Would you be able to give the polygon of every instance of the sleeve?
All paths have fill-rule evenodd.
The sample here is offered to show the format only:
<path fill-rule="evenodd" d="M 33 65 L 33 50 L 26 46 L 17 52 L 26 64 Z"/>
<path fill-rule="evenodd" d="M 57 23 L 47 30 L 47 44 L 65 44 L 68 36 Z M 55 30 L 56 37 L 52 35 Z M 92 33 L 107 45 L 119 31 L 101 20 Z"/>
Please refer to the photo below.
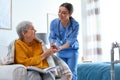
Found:
<path fill-rule="evenodd" d="M 66 43 L 69 43 L 71 46 L 77 39 L 77 37 L 79 33 L 79 26 L 78 22 L 74 22 L 73 24 L 72 22 L 72 28 L 73 26 L 71 33 L 67 39 Z"/>
<path fill-rule="evenodd" d="M 26 66 L 36 65 L 41 64 L 42 64 L 42 61 L 40 55 L 37 56 L 37 55 L 33 57 L 31 57 L 28 55 L 26 53 L 25 47 L 20 45 L 21 44 L 15 44 L 15 62 L 18 63 L 22 64 Z"/>
<path fill-rule="evenodd" d="M 49 40 L 50 44 L 55 43 L 57 35 L 55 34 L 56 33 L 54 32 L 58 30 L 54 30 L 58 27 L 57 24 L 57 20 L 56 19 L 51 22 L 50 27 Z"/>

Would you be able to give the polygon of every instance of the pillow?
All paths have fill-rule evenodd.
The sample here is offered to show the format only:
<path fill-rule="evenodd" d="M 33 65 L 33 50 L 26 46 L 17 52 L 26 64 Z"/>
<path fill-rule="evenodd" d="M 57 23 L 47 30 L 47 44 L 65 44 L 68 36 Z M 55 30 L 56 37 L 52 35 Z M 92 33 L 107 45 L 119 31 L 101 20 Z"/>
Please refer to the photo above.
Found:
<path fill-rule="evenodd" d="M 10 64 L 14 63 L 14 44 L 15 40 L 11 42 L 8 47 L 8 51 L 7 56 L 3 57 L 0 58 L 0 65 Z"/>

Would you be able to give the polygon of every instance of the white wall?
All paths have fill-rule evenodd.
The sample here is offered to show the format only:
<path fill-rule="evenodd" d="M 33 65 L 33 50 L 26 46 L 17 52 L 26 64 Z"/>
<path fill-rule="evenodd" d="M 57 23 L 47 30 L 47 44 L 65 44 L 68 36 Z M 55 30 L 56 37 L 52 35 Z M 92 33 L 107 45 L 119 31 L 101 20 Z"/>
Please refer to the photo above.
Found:
<path fill-rule="evenodd" d="M 5 46 L 7 46 L 13 39 L 17 38 L 16 29 L 16 25 L 20 22 L 24 20 L 27 20 L 32 21 L 35 27 L 36 30 L 37 28 L 37 32 L 41 32 L 42 34 L 42 32 L 46 33 L 47 31 L 47 13 L 52 13 L 57 14 L 60 3 L 61 5 L 64 2 L 69 2 L 73 4 L 74 8 L 74 10 L 73 17 L 81 23 L 80 20 L 81 22 L 81 7 L 80 0 L 75 0 L 77 1 L 73 0 L 12 0 L 12 30 L 4 30 L 0 29 L 0 47 Z M 80 33 L 79 40 L 81 40 L 80 36 L 82 35 Z"/>
<path fill-rule="evenodd" d="M 101 16 L 101 20 L 102 32 L 102 41 L 103 55 L 103 60 L 106 61 L 110 61 L 110 51 L 112 46 L 112 42 L 115 42 L 116 41 L 120 43 L 120 28 L 119 30 L 120 24 L 120 19 L 119 21 L 120 17 L 120 8 L 119 10 L 120 4 L 119 5 L 120 1 L 118 0 L 100 0 L 101 8 L 101 14 L 100 12 Z"/>

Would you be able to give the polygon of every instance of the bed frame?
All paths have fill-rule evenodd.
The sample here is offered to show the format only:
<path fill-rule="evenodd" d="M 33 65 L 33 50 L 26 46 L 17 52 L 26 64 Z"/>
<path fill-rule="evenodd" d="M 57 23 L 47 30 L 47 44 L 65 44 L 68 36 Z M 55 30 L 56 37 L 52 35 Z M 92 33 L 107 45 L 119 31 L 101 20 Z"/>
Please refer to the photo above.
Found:
<path fill-rule="evenodd" d="M 111 54 L 111 80 L 115 80 L 114 65 L 115 64 L 120 63 L 120 43 L 119 45 L 116 41 L 115 43 L 112 43 Z M 114 49 L 117 48 L 118 48 L 119 54 L 119 60 L 114 60 Z"/>

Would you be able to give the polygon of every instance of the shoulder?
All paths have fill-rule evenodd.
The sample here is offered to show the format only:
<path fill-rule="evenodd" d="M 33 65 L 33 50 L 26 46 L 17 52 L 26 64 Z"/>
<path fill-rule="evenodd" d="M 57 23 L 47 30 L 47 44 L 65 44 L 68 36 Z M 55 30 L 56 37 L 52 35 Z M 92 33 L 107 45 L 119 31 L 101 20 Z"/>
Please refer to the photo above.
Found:
<path fill-rule="evenodd" d="M 15 40 L 15 44 L 20 44 L 24 42 L 20 39 L 16 39 L 18 40 Z"/>
<path fill-rule="evenodd" d="M 19 46 L 23 46 L 24 44 L 24 43 L 21 39 L 17 39 L 16 41 L 15 39 L 14 45 L 15 47 Z"/>
<path fill-rule="evenodd" d="M 34 39 L 35 44 L 36 43 L 38 43 L 42 44 L 43 43 L 42 39 L 41 39 L 37 37 Z"/>
<path fill-rule="evenodd" d="M 55 30 L 56 28 L 57 26 L 58 28 L 59 20 L 60 19 L 56 18 L 55 19 L 51 21 L 50 26 L 50 27 L 51 30 Z"/>
<path fill-rule="evenodd" d="M 79 27 L 79 25 L 78 21 L 77 21 L 73 18 L 71 18 L 72 27 L 73 26 L 74 26 L 77 27 L 75 26 Z"/>
<path fill-rule="evenodd" d="M 17 45 L 22 46 L 28 45 L 23 41 L 24 40 L 19 39 L 15 40 L 15 44 L 14 42 L 15 46 Z"/>
<path fill-rule="evenodd" d="M 71 22 L 74 24 L 79 24 L 78 21 L 73 18 L 71 18 Z"/>
<path fill-rule="evenodd" d="M 58 24 L 59 23 L 59 19 L 57 18 L 56 18 L 52 20 L 51 23 L 52 24 Z"/>

